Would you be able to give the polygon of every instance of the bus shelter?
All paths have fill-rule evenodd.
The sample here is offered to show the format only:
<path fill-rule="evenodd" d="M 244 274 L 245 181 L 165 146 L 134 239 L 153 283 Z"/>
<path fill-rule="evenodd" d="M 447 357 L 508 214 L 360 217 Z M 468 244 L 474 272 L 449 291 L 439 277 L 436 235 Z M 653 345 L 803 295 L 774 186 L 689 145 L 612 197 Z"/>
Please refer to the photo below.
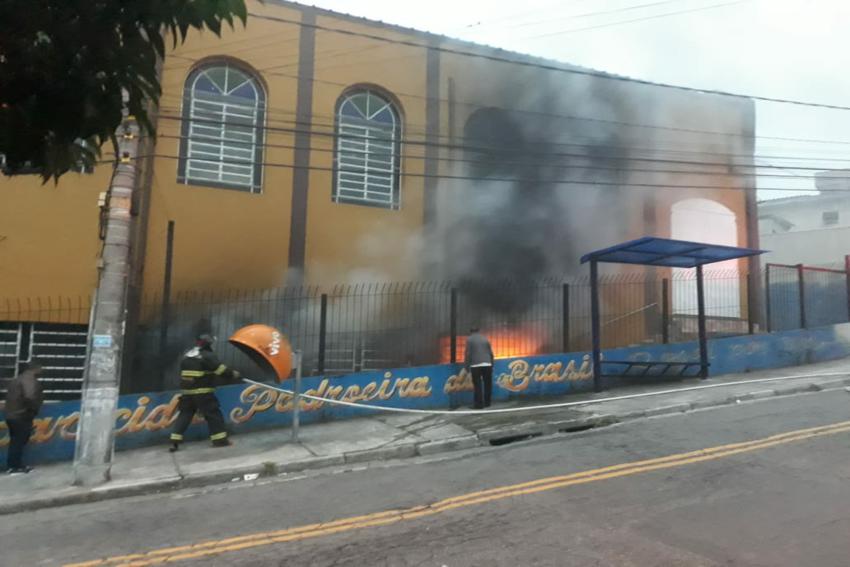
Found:
<path fill-rule="evenodd" d="M 673 368 L 679 368 L 679 375 L 683 375 L 688 369 L 699 367 L 699 378 L 707 379 L 709 366 L 708 356 L 703 266 L 724 261 L 759 255 L 765 252 L 761 250 L 651 237 L 645 237 L 586 254 L 581 259 L 581 264 L 590 263 L 592 350 L 594 387 L 596 391 L 602 390 L 602 379 L 608 376 L 628 376 L 634 367 L 642 368 L 644 376 L 654 368 L 660 368 L 659 374 L 667 373 Z M 601 263 L 613 263 L 688 269 L 696 269 L 698 321 L 699 360 L 682 362 L 602 360 L 601 345 L 600 303 L 597 265 Z M 621 373 L 605 375 L 602 364 L 625 367 Z"/>

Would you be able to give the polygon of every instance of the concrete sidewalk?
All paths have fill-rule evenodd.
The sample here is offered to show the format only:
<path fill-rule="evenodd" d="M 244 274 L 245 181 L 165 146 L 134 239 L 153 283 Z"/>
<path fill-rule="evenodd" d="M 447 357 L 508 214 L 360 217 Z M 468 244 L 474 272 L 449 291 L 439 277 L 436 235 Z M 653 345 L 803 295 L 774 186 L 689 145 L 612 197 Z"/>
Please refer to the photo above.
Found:
<path fill-rule="evenodd" d="M 35 509 L 228 482 L 252 482 L 258 478 L 300 471 L 411 457 L 472 448 L 484 445 L 498 445 L 539 436 L 579 431 L 637 419 L 793 394 L 830 390 L 841 391 L 850 384 L 850 359 L 826 363 L 739 375 L 729 375 L 702 381 L 694 379 L 612 390 L 601 393 L 499 403 L 493 408 L 504 408 L 581 401 L 591 402 L 577 407 L 544 409 L 524 412 L 473 415 L 435 415 L 387 413 L 352 420 L 311 425 L 301 428 L 299 443 L 292 443 L 289 429 L 268 431 L 234 436 L 234 447 L 219 450 L 200 442 L 187 444 L 179 453 L 169 454 L 165 446 L 118 452 L 116 456 L 111 482 L 93 489 L 71 487 L 72 470 L 70 463 L 41 466 L 31 474 L 12 477 L 0 476 L 0 515 Z M 759 383 L 760 379 L 797 376 L 803 374 L 837 374 L 833 376 L 815 376 Z M 664 394 L 593 403 L 597 399 L 663 392 Z M 694 387 L 725 384 L 740 381 L 750 383 L 693 390 Z"/>

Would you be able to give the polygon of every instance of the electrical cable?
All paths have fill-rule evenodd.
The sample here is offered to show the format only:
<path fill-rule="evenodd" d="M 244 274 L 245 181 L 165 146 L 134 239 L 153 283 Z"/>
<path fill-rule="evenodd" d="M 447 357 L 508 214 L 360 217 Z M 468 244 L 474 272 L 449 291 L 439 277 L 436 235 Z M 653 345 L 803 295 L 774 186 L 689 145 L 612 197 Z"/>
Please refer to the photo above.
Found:
<path fill-rule="evenodd" d="M 681 185 L 653 183 L 585 181 L 576 179 L 552 180 L 543 179 L 538 182 L 544 185 L 565 185 L 591 187 L 602 187 L 625 188 L 629 187 L 647 189 L 666 189 L 686 191 L 693 190 L 731 191 L 744 193 L 748 191 L 755 192 L 755 188 L 751 189 L 712 185 Z M 508 183 L 529 182 L 535 180 L 513 177 L 481 177 L 460 175 L 438 174 L 430 174 L 399 171 L 395 173 L 398 177 L 463 181 L 476 181 L 496 183 Z M 335 173 L 337 169 L 333 167 L 313 166 L 296 166 L 292 164 L 262 161 L 262 162 L 238 160 L 208 160 L 192 158 L 197 161 L 247 166 L 256 166 Z M 822 190 L 812 189 L 773 187 L 759 187 L 758 191 L 771 190 L 769 191 L 804 193 L 849 193 L 850 189 L 828 189 Z M 179 161 L 187 158 L 179 156 L 164 154 L 153 154 L 145 157 L 154 157 Z M 203 184 L 203 179 L 197 181 Z"/>
<path fill-rule="evenodd" d="M 475 58 L 564 73 L 598 78 L 611 81 L 631 83 L 662 88 L 741 99 L 834 110 L 850 110 L 850 106 L 841 105 L 729 92 L 721 90 L 691 87 L 621 76 L 589 69 L 571 68 L 563 64 L 547 63 L 540 61 L 521 60 L 504 56 L 444 47 L 438 44 L 430 44 L 407 40 L 395 39 L 379 35 L 287 18 L 249 12 L 249 16 L 279 23 L 357 37 L 362 37 L 376 41 L 428 50 L 471 58 Z M 418 32 L 434 40 L 447 41 L 459 41 L 437 35 Z M 490 48 L 489 51 L 501 51 Z M 404 31 L 411 31 L 400 27 Z"/>
<path fill-rule="evenodd" d="M 634 23 L 674 16 L 698 12 L 741 4 L 753 0 L 733 0 L 733 1 L 695 8 L 642 17 L 603 24 L 548 33 L 521 38 L 525 40 L 540 39 L 593 30 Z"/>
<path fill-rule="evenodd" d="M 513 161 L 501 159 L 478 160 L 463 158 L 439 157 L 429 158 L 424 156 L 407 154 L 399 156 L 402 160 L 425 161 L 432 159 L 439 162 L 497 166 L 536 167 L 545 168 L 549 171 L 554 170 L 603 171 L 629 173 L 666 174 L 688 176 L 718 176 L 726 178 L 743 175 L 752 175 L 761 178 L 792 179 L 810 180 L 812 178 L 796 174 L 776 174 L 751 172 L 751 173 L 692 170 L 655 169 L 636 167 L 610 167 L 594 165 L 559 164 L 543 162 Z M 294 145 L 264 142 L 260 144 L 253 144 L 254 147 L 295 150 L 300 148 Z M 763 166 L 753 165 L 751 166 L 736 166 L 740 168 L 750 168 L 754 170 L 765 169 L 778 169 L 786 171 L 790 168 L 770 165 Z M 334 148 L 321 148 L 311 146 L 308 151 L 327 154 L 337 154 L 338 150 Z M 196 138 L 196 142 L 207 144 L 213 144 L 232 141 L 216 138 Z M 189 140 L 190 136 L 183 136 L 160 134 L 159 139 Z M 801 170 L 822 171 L 823 168 L 800 167 Z M 850 172 L 845 176 L 834 176 L 829 179 L 850 179 Z M 668 163 L 667 160 L 650 160 L 655 162 Z M 711 163 L 700 163 L 699 165 L 711 166 Z M 637 161 L 648 161 L 636 158 L 628 158 Z M 198 158 L 202 161 L 217 161 Z M 584 159 L 590 159 L 585 156 L 580 156 Z"/>
<path fill-rule="evenodd" d="M 242 378 L 243 382 L 273 390 L 294 397 L 296 396 L 314 401 L 355 408 L 398 413 L 409 413 L 435 415 L 476 415 L 518 413 L 580 406 L 651 397 L 743 385 L 757 384 L 789 380 L 826 377 L 847 377 L 850 373 L 846 372 L 825 372 L 759 379 L 738 381 L 715 384 L 710 384 L 685 388 L 616 396 L 606 398 L 520 407 L 476 410 L 428 410 L 409 408 L 401 408 L 390 406 L 381 406 L 344 401 L 301 393 L 297 394 L 293 391 L 271 385 L 267 383 Z"/>
<path fill-rule="evenodd" d="M 367 137 L 319 130 L 260 125 L 240 124 L 232 122 L 199 118 L 188 118 L 176 115 L 162 114 L 160 118 L 171 121 L 207 124 L 220 126 L 247 127 L 260 131 L 279 132 L 290 134 L 307 134 L 337 139 L 370 139 Z M 736 166 L 736 164 L 725 162 L 721 163 L 713 162 L 674 160 L 620 155 L 572 154 L 561 152 L 524 152 L 525 155 L 533 155 L 561 157 L 578 157 L 630 161 L 658 161 L 707 165 L 716 165 L 725 167 Z M 433 147 L 452 150 L 473 151 L 485 153 L 491 152 L 503 155 L 519 150 L 489 146 L 466 146 L 457 144 L 434 142 L 425 140 L 405 139 L 399 143 L 406 146 L 414 146 Z M 702 152 L 692 152 L 701 155 L 720 155 L 726 157 L 739 157 L 745 159 L 759 158 L 764 159 L 780 159 L 804 161 L 850 162 L 850 158 L 818 158 L 807 156 L 762 156 L 747 154 L 737 154 Z M 595 152 L 607 148 L 625 150 L 631 152 L 642 151 L 667 151 L 658 149 L 578 144 L 564 144 L 564 145 L 586 148 Z M 549 145 L 544 142 L 532 145 Z M 793 169 L 805 169 L 800 166 Z"/>

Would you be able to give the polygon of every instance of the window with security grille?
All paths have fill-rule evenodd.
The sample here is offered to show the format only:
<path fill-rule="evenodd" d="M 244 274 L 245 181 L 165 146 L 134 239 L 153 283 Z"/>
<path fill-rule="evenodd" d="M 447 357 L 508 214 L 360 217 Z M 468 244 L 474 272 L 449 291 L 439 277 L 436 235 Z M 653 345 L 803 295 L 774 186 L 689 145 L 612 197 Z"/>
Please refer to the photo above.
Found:
<path fill-rule="evenodd" d="M 257 193 L 261 191 L 263 130 L 265 103 L 263 90 L 256 79 L 244 71 L 230 64 L 217 64 L 197 69 L 188 78 L 184 94 L 183 127 L 179 181 L 184 183 L 236 189 Z"/>
<path fill-rule="evenodd" d="M 333 197 L 336 202 L 362 204 L 396 209 L 400 207 L 399 171 L 401 128 L 398 111 L 390 101 L 372 90 L 365 89 L 351 92 L 342 97 L 338 106 L 337 117 L 336 172 Z"/>

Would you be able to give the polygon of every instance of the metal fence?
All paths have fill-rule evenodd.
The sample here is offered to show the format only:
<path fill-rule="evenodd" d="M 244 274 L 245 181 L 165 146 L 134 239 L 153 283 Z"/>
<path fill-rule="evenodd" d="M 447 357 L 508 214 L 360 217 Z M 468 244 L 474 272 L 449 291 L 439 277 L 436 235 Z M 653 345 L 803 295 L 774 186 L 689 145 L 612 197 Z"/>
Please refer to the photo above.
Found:
<path fill-rule="evenodd" d="M 45 401 L 51 402 L 78 399 L 81 393 L 86 357 L 87 330 L 91 311 L 91 299 L 84 297 L 51 296 L 8 299 L 0 299 L 0 400 L 5 400 L 8 380 L 18 373 L 24 364 L 37 359 L 44 367 L 41 381 L 44 388 Z"/>
<path fill-rule="evenodd" d="M 132 390 L 155 390 L 177 386 L 177 365 L 181 356 L 199 333 L 208 332 L 225 339 L 238 329 L 250 324 L 265 323 L 278 327 L 289 337 L 294 346 L 313 357 L 313 366 L 319 350 L 321 295 L 317 287 L 298 287 L 269 290 L 208 292 L 184 292 L 176 294 L 172 301 L 164 306 L 160 297 L 155 295 L 143 300 L 133 343 L 127 346 L 130 353 L 125 362 L 130 367 Z M 240 353 L 223 340 L 218 350 L 224 363 L 236 367 L 245 362 Z"/>
<path fill-rule="evenodd" d="M 0 321 L 15 322 L 77 324 L 88 325 L 91 308 L 91 299 L 86 297 L 48 296 L 46 297 L 32 297 L 9 299 L 0 298 Z"/>
<path fill-rule="evenodd" d="M 765 266 L 764 277 L 766 292 L 766 327 L 768 332 L 821 326 L 845 322 L 850 319 L 850 275 L 845 271 L 834 269 L 770 263 Z"/>
<path fill-rule="evenodd" d="M 397 283 L 283 288 L 275 290 L 177 293 L 165 306 L 158 296 L 143 298 L 137 321 L 125 345 L 127 353 L 123 367 L 125 391 L 151 391 L 176 387 L 179 359 L 199 332 L 211 332 L 220 338 L 218 350 L 226 363 L 251 374 L 258 371 L 248 359 L 225 341 L 234 331 L 248 324 L 263 323 L 280 328 L 303 354 L 305 374 L 334 374 L 461 361 L 465 358 L 465 336 L 474 325 L 488 335 L 499 358 L 586 350 L 590 348 L 590 287 L 587 278 L 569 280 L 503 281 L 480 283 Z M 708 335 L 714 337 L 819 326 L 850 321 L 850 279 L 845 271 L 769 264 L 757 280 L 758 289 L 749 289 L 750 277 L 736 271 L 705 271 L 705 288 Z M 47 362 L 50 399 L 67 399 L 79 396 L 85 358 L 86 324 L 91 309 L 88 300 L 55 299 L 0 303 L 0 331 L 0 398 L 4 379 L 13 375 L 25 361 L 35 357 Z M 698 332 L 695 275 L 685 270 L 657 276 L 649 272 L 600 277 L 602 344 L 606 348 L 695 340 Z M 759 309 L 749 302 L 758 297 Z"/>
<path fill-rule="evenodd" d="M 334 374 L 461 361 L 465 353 L 465 337 L 471 327 L 479 327 L 490 339 L 498 358 L 590 349 L 590 287 L 587 279 L 561 280 L 553 279 L 522 282 L 505 281 L 482 284 L 412 283 L 343 285 L 329 288 L 307 287 L 245 292 L 181 293 L 166 307 L 157 296 L 145 301 L 133 357 L 133 385 L 141 390 L 174 387 L 178 360 L 199 332 L 209 332 L 221 338 L 219 350 L 225 362 L 248 372 L 257 372 L 240 352 L 226 344 L 226 338 L 242 326 L 260 322 L 280 328 L 303 353 L 305 374 Z M 667 279 L 641 274 L 603 276 L 600 284 L 603 346 L 607 348 L 695 340 L 697 333 L 697 309 L 696 288 L 692 273 L 676 273 Z M 709 335 L 714 337 L 744 334 L 758 329 L 749 314 L 747 276 L 738 272 L 706 272 L 705 284 Z M 812 298 L 834 290 L 812 287 Z"/>
<path fill-rule="evenodd" d="M 8 380 L 18 373 L 24 363 L 34 360 L 38 361 L 44 366 L 41 381 L 44 388 L 45 400 L 49 402 L 66 400 L 79 398 L 82 386 L 86 357 L 87 326 L 79 324 L 57 323 L 20 323 L 0 322 L 0 399 L 5 399 Z"/>

